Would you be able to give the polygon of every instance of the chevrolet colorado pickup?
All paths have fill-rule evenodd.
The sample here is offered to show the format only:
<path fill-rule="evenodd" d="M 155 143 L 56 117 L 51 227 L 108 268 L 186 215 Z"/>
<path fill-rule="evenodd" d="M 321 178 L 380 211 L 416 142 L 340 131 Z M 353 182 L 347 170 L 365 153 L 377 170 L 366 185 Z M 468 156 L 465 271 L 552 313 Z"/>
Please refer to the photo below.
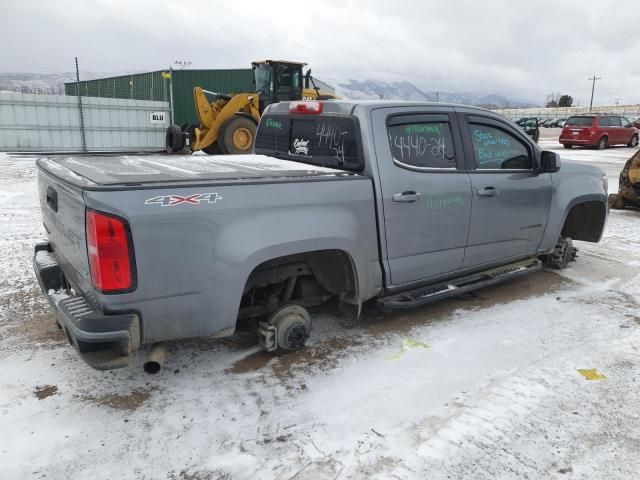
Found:
<path fill-rule="evenodd" d="M 465 106 L 411 102 L 319 101 L 271 104 L 260 120 L 253 156 L 77 156 L 42 158 L 37 162 L 40 203 L 48 241 L 35 245 L 34 264 L 37 278 L 56 311 L 58 323 L 84 360 L 95 369 L 110 369 L 128 365 L 131 354 L 143 345 L 190 337 L 222 337 L 232 335 L 240 325 L 253 325 L 265 350 L 294 350 L 303 346 L 312 326 L 307 308 L 334 297 L 358 316 L 362 303 L 373 298 L 386 310 L 414 307 L 542 269 L 542 263 L 561 269 L 576 256 L 572 240 L 599 242 L 607 219 L 607 183 L 603 172 L 594 166 L 560 161 L 558 153 L 543 150 L 514 123 L 487 110 Z"/>

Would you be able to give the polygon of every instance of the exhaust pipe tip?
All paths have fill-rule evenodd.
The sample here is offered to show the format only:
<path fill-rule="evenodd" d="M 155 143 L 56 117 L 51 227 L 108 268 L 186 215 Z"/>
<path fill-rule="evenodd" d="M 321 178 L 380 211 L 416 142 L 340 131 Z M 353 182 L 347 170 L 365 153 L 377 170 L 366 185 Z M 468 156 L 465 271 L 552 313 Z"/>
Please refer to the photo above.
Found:
<path fill-rule="evenodd" d="M 155 374 L 159 372 L 161 368 L 162 365 L 160 363 L 153 361 L 148 361 L 144 363 L 143 368 L 146 373 L 151 374 Z"/>
<path fill-rule="evenodd" d="M 156 344 L 153 345 L 145 363 L 143 365 L 143 369 L 146 373 L 150 374 L 154 374 L 158 373 L 161 369 L 164 362 L 166 356 L 166 352 L 163 344 Z"/>

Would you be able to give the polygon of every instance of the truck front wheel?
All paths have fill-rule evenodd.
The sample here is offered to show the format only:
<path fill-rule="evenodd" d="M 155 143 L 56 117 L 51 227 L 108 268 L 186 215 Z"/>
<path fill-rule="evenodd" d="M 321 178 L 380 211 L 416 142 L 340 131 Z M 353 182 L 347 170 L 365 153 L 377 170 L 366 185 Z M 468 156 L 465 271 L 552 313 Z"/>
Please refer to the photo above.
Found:
<path fill-rule="evenodd" d="M 577 254 L 577 249 L 573 246 L 572 239 L 568 237 L 562 237 L 561 235 L 553 251 L 549 254 L 541 257 L 545 265 L 545 266 L 556 269 L 562 269 L 566 268 L 570 262 L 575 261 Z"/>

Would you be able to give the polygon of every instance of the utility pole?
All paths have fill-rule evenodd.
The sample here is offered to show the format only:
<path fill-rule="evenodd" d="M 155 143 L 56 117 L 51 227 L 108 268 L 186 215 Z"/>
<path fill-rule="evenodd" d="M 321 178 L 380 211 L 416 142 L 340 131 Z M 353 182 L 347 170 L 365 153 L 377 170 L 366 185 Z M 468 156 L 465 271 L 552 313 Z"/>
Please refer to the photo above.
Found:
<path fill-rule="evenodd" d="M 79 118 L 80 122 L 81 143 L 82 151 L 87 153 L 87 151 L 84 120 L 83 109 L 80 91 L 79 68 L 78 63 L 78 59 L 79 58 L 75 57 L 76 77 L 76 92 L 78 99 Z"/>
<path fill-rule="evenodd" d="M 590 102 L 589 113 L 593 112 L 592 111 L 592 108 L 594 92 L 595 84 L 596 80 L 600 80 L 602 78 L 600 77 L 596 77 L 596 76 L 595 72 L 592 78 L 587 79 L 592 81 L 592 87 L 591 98 Z"/>
<path fill-rule="evenodd" d="M 436 95 L 436 103 L 440 102 L 439 101 L 439 93 L 437 90 Z"/>

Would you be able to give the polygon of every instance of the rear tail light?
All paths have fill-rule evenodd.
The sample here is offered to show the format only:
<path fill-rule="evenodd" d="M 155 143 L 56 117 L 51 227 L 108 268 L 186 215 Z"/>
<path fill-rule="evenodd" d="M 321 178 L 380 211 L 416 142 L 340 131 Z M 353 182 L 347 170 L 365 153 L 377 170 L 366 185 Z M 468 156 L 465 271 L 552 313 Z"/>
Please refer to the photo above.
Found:
<path fill-rule="evenodd" d="M 316 101 L 300 101 L 296 102 L 290 102 L 289 113 L 310 114 L 318 114 L 322 113 L 323 107 L 323 103 Z"/>
<path fill-rule="evenodd" d="M 92 210 L 86 210 L 86 233 L 89 262 L 93 286 L 99 291 L 106 293 L 112 293 L 130 291 L 135 288 L 135 269 L 130 231 L 127 222 L 119 217 Z"/>

